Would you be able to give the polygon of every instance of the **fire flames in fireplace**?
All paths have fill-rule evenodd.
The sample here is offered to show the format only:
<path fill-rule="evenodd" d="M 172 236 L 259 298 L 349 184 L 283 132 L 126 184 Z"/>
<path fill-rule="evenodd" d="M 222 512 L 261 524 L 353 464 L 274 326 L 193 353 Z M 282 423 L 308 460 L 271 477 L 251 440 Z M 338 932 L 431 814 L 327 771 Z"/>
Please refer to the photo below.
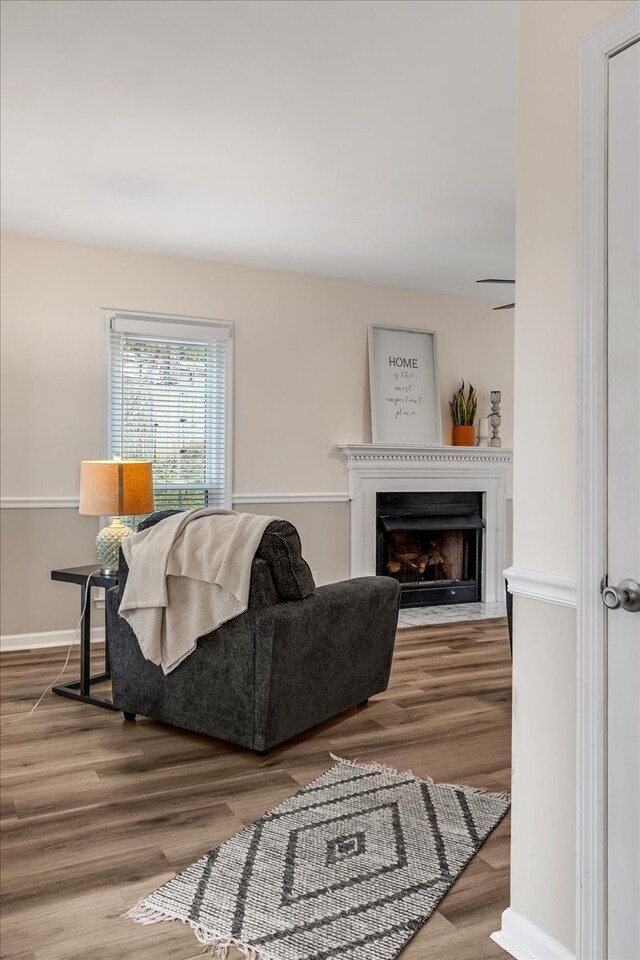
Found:
<path fill-rule="evenodd" d="M 424 533 L 420 535 L 407 532 L 395 532 L 388 535 L 385 545 L 386 555 L 385 560 L 386 572 L 403 583 L 416 582 L 454 582 L 463 579 L 464 548 L 462 531 Z"/>
<path fill-rule="evenodd" d="M 481 598 L 482 533 L 484 526 L 482 515 L 482 493 L 458 491 L 435 492 L 381 492 L 377 494 L 377 526 L 376 567 L 378 574 L 395 577 L 402 585 L 401 606 L 472 602 Z"/>

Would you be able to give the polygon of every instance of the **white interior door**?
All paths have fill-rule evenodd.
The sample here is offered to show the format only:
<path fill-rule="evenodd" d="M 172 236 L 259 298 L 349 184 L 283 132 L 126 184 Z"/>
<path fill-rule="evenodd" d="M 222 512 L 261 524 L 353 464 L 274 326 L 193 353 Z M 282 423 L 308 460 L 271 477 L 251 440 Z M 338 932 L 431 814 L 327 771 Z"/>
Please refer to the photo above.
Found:
<path fill-rule="evenodd" d="M 633 588 L 613 590 L 624 581 L 640 582 L 640 41 L 609 59 L 608 164 L 608 552 L 607 588 L 602 599 L 614 608 L 607 613 L 608 685 L 608 889 L 608 960 L 640 960 L 640 610 L 631 613 Z"/>

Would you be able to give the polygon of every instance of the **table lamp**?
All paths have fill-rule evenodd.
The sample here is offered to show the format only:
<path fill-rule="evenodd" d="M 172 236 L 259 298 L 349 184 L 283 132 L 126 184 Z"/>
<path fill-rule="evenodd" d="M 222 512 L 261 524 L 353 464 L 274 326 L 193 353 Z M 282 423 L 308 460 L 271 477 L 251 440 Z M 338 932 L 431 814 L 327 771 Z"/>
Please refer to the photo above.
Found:
<path fill-rule="evenodd" d="M 122 522 L 121 517 L 148 514 L 154 510 L 152 465 L 151 461 L 115 459 L 111 460 L 89 460 L 81 462 L 79 514 L 93 516 L 113 516 L 112 523 L 100 530 L 96 539 L 96 553 L 101 566 L 101 572 L 106 575 L 114 575 L 118 572 L 120 546 L 122 539 L 135 531 Z"/>

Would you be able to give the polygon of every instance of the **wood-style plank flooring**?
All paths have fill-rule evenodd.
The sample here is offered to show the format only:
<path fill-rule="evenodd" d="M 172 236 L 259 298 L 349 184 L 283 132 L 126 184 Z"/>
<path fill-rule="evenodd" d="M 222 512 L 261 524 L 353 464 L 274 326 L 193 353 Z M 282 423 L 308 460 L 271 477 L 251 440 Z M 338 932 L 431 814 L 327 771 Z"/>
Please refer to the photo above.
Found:
<path fill-rule="evenodd" d="M 124 724 L 120 715 L 48 695 L 30 720 L 13 724 L 58 672 L 65 652 L 57 649 L 2 654 L 2 864 L 2 960 L 201 960 L 204 951 L 187 926 L 176 922 L 143 927 L 121 918 L 126 909 L 212 847 L 220 843 L 318 775 L 332 763 L 329 754 L 382 762 L 438 780 L 504 790 L 510 785 L 510 663 L 505 621 L 497 620 L 400 630 L 389 690 L 362 709 L 350 711 L 260 758 L 245 750 L 144 719 Z M 509 900 L 509 816 L 484 845 L 432 917 L 403 953 L 403 960 L 504 960 L 504 953 L 488 939 Z M 76 659 L 68 667 L 67 676 L 76 675 Z"/>

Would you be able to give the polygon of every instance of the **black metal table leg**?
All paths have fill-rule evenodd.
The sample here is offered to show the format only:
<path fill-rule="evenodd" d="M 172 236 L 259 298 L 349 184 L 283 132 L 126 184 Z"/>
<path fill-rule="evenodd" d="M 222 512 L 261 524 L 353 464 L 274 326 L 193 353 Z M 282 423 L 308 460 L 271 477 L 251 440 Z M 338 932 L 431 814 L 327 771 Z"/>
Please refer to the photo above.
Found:
<path fill-rule="evenodd" d="M 110 661 L 109 636 L 106 627 L 106 597 L 105 600 L 105 636 L 104 659 L 104 667 L 106 676 L 110 678 L 111 674 Z"/>
<path fill-rule="evenodd" d="M 91 589 L 90 580 L 85 585 L 81 586 L 81 622 L 80 626 L 81 634 L 80 690 L 80 693 L 84 696 L 90 695 L 90 681 L 91 669 L 90 658 L 91 652 L 90 648 L 91 638 L 91 613 L 90 609 L 91 599 Z"/>
<path fill-rule="evenodd" d="M 114 711 L 118 709 L 110 700 L 91 694 L 91 685 L 110 679 L 110 665 L 107 636 L 105 634 L 105 671 L 95 676 L 91 676 L 91 591 L 93 586 L 112 586 L 117 582 L 116 578 L 100 575 L 96 577 L 99 582 L 95 583 L 84 570 L 91 568 L 74 568 L 70 570 L 52 571 L 52 579 L 56 579 L 78 583 L 81 589 L 80 654 L 80 679 L 53 687 L 53 692 L 65 697 Z"/>

